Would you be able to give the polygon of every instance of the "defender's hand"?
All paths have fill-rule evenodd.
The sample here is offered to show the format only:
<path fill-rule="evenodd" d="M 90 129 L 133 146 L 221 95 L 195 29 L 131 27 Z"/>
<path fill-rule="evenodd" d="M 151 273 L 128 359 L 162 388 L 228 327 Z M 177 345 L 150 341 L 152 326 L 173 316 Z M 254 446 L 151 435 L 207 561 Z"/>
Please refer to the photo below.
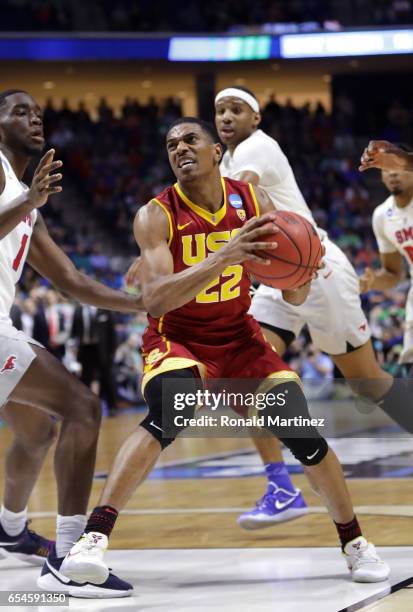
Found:
<path fill-rule="evenodd" d="M 41 159 L 35 171 L 31 185 L 28 192 L 28 197 L 34 208 L 40 208 L 46 203 L 50 195 L 61 192 L 62 188 L 60 185 L 52 186 L 62 179 L 62 173 L 54 174 L 55 171 L 62 166 L 62 162 L 60 160 L 52 161 L 56 150 L 50 149 Z"/>
<path fill-rule="evenodd" d="M 142 264 L 141 257 L 138 257 L 132 264 L 129 268 L 125 276 L 125 282 L 128 287 L 135 287 L 140 285 L 141 266 Z"/>
<path fill-rule="evenodd" d="M 370 141 L 369 145 L 365 148 L 361 157 L 361 164 L 358 169 L 363 172 L 368 169 L 374 168 L 391 171 L 394 170 L 407 170 L 408 166 L 409 154 L 390 142 L 386 141 Z"/>
<path fill-rule="evenodd" d="M 223 247 L 218 251 L 217 255 L 225 260 L 226 265 L 238 264 L 247 261 L 254 261 L 261 264 L 266 265 L 270 263 L 269 259 L 260 256 L 256 253 L 261 250 L 272 250 L 277 248 L 278 242 L 270 242 L 260 241 L 260 238 L 279 232 L 278 227 L 273 223 L 274 213 L 270 212 L 265 214 L 260 217 L 255 217 L 249 220 L 231 240 Z"/>
<path fill-rule="evenodd" d="M 359 289 L 360 293 L 364 293 L 368 292 L 372 288 L 375 278 L 375 273 L 370 267 L 366 267 L 363 274 L 360 276 L 359 281 Z"/>

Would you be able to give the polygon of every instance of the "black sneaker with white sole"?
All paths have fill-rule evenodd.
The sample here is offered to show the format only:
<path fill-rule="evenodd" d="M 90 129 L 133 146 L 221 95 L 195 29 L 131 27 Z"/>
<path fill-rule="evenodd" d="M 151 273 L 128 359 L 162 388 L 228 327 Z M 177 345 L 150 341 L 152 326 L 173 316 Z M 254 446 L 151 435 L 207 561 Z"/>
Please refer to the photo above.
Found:
<path fill-rule="evenodd" d="M 127 597 L 131 595 L 133 591 L 133 586 L 125 581 L 110 573 L 106 581 L 101 584 L 95 584 L 88 582 L 80 583 L 73 581 L 65 576 L 60 570 L 64 557 L 58 558 L 56 554 L 55 546 L 52 546 L 42 570 L 41 576 L 37 580 L 38 587 L 45 591 L 65 593 L 72 597 L 87 598 L 112 598 Z"/>

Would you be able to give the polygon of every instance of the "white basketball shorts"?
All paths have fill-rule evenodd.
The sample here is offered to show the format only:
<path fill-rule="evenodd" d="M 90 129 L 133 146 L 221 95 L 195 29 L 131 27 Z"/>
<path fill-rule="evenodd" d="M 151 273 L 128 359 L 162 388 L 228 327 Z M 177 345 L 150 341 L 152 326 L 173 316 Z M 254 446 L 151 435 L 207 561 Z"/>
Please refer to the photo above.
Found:
<path fill-rule="evenodd" d="M 30 345 L 36 345 L 43 348 L 42 345 L 14 327 L 10 324 L 6 322 L 0 322 L 0 407 L 4 405 L 24 374 L 28 369 L 32 362 L 37 357 Z"/>
<path fill-rule="evenodd" d="M 305 302 L 299 306 L 294 306 L 284 301 L 280 290 L 261 285 L 253 297 L 250 313 L 260 322 L 269 326 L 289 331 L 298 336 L 304 325 L 308 325 L 312 340 L 319 349 L 331 355 L 341 355 L 361 346 L 367 342 L 370 337 L 370 331 L 368 323 L 361 306 L 358 277 L 345 254 L 326 237 L 323 243 L 326 249 L 324 260 L 325 268 L 319 272 L 318 278 L 312 282 L 311 290 Z"/>

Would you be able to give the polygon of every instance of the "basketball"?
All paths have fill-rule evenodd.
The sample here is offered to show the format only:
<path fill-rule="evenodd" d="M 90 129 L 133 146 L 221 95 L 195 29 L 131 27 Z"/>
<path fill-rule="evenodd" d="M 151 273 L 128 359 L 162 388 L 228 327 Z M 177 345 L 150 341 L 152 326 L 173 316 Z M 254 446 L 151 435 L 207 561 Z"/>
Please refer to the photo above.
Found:
<path fill-rule="evenodd" d="M 278 228 L 278 232 L 262 237 L 259 241 L 271 242 L 275 241 L 279 244 L 276 249 L 265 251 L 259 251 L 258 254 L 270 260 L 270 265 L 262 265 L 254 261 L 246 261 L 246 268 L 259 282 L 281 290 L 297 288 L 309 281 L 319 265 L 322 254 L 322 245 L 315 227 L 301 215 L 286 211 L 276 211 L 273 222 Z"/>

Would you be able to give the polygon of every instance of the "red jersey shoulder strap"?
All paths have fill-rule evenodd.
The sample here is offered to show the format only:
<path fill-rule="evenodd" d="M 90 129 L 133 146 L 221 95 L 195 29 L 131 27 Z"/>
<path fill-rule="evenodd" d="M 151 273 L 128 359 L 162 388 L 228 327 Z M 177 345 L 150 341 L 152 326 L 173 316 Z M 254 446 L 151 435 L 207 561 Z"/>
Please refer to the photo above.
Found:
<path fill-rule="evenodd" d="M 252 183 L 248 183 L 249 191 L 250 191 L 255 210 L 256 216 L 259 217 L 261 213 L 260 212 L 259 204 L 255 193 L 254 186 Z"/>
<path fill-rule="evenodd" d="M 171 215 L 168 209 L 161 201 L 156 198 L 152 198 L 151 202 L 156 204 L 162 208 L 162 209 L 165 213 L 167 217 L 169 226 L 169 232 L 168 247 L 170 246 L 173 238 L 174 232 L 174 228 Z"/>
<path fill-rule="evenodd" d="M 171 201 L 171 187 L 166 189 L 159 194 L 155 197 L 149 201 L 159 206 L 163 210 L 167 217 L 169 226 L 169 233 L 168 246 L 170 246 L 174 235 L 175 222 L 174 219 L 174 210 Z"/>

